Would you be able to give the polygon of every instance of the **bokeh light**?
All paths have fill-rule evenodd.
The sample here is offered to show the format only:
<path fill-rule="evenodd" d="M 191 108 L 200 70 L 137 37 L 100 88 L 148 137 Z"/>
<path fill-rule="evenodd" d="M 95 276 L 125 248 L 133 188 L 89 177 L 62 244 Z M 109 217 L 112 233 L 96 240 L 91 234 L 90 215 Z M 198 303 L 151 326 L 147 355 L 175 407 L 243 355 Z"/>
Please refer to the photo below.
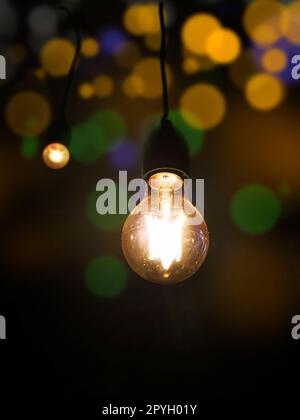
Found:
<path fill-rule="evenodd" d="M 282 17 L 281 24 L 282 31 L 285 37 L 291 42 L 297 45 L 300 45 L 300 1 L 291 1 L 285 8 L 284 12 Z"/>
<path fill-rule="evenodd" d="M 103 133 L 100 126 L 99 127 L 88 120 L 83 122 L 79 123 L 72 127 L 72 133 L 71 137 L 70 150 L 74 160 L 84 163 L 88 163 L 93 162 L 99 159 L 105 152 L 106 147 L 102 140 Z"/>
<path fill-rule="evenodd" d="M 197 57 L 192 56 L 188 56 L 184 59 L 183 64 L 183 71 L 187 74 L 194 74 L 200 71 L 201 66 L 199 61 L 197 58 Z"/>
<path fill-rule="evenodd" d="M 101 98 L 109 97 L 113 92 L 114 90 L 114 82 L 113 80 L 110 76 L 102 74 L 94 78 L 93 83 L 93 88 L 95 95 Z"/>
<path fill-rule="evenodd" d="M 28 137 L 24 137 L 21 144 L 21 151 L 20 149 L 21 156 L 25 158 L 26 159 L 30 159 L 34 157 L 37 153 L 38 152 L 39 142 L 37 137 L 31 136 L 26 136 Z"/>
<path fill-rule="evenodd" d="M 127 126 L 122 116 L 118 112 L 111 110 L 103 110 L 97 112 L 87 119 L 86 121 L 79 123 L 72 127 L 72 133 L 70 147 L 70 151 L 74 160 L 84 163 L 94 162 L 100 158 L 110 147 L 119 142 L 127 136 Z"/>
<path fill-rule="evenodd" d="M 211 129 L 221 123 L 225 115 L 226 109 L 226 104 L 224 96 L 218 88 L 210 84 L 202 83 L 189 87 L 183 94 L 180 101 L 180 110 L 184 119 L 191 127 L 202 130 Z"/>
<path fill-rule="evenodd" d="M 84 57 L 88 58 L 92 58 L 98 55 L 100 51 L 100 46 L 97 40 L 91 37 L 87 37 L 82 40 L 81 51 L 81 53 Z"/>
<path fill-rule="evenodd" d="M 279 48 L 270 48 L 264 52 L 261 59 L 261 63 L 265 71 L 273 73 L 278 73 L 284 71 L 288 63 L 288 59 L 286 54 L 285 51 Z"/>
<path fill-rule="evenodd" d="M 273 0 L 255 0 L 250 2 L 246 9 L 244 16 L 244 24 L 246 31 L 251 39 L 257 44 L 261 46 L 270 46 L 280 39 L 282 35 L 282 18 L 284 10 L 284 6 L 279 1 Z"/>
<path fill-rule="evenodd" d="M 143 80 L 138 76 L 133 74 L 125 78 L 122 84 L 122 89 L 124 94 L 129 97 L 137 97 L 142 95 L 143 94 L 144 86 Z"/>
<path fill-rule="evenodd" d="M 241 43 L 239 38 L 234 31 L 227 29 L 220 28 L 212 32 L 208 37 L 206 41 L 206 52 L 211 60 L 219 64 L 227 64 L 232 62 L 237 59 L 240 53 L 241 49 Z"/>
<path fill-rule="evenodd" d="M 94 296 L 102 298 L 112 298 L 118 296 L 126 289 L 127 283 L 127 269 L 123 262 L 117 257 L 109 255 L 101 255 L 90 262 L 86 268 L 85 273 L 85 283 L 87 288 Z"/>
<path fill-rule="evenodd" d="M 160 64 L 159 59 L 150 57 L 142 60 L 136 65 L 133 71 L 133 75 L 137 76 L 142 82 L 142 96 L 148 99 L 152 99 L 160 97 L 162 94 L 162 88 L 160 68 Z M 170 89 L 171 81 L 171 70 L 167 64 L 166 68 L 168 87 Z"/>
<path fill-rule="evenodd" d="M 267 111 L 271 110 L 280 105 L 284 97 L 284 87 L 281 81 L 274 76 L 270 74 L 266 73 L 260 73 L 250 78 L 246 86 L 246 98 L 249 104 L 256 109 L 262 111 Z"/>
<path fill-rule="evenodd" d="M 157 5 L 149 3 L 150 4 L 134 4 L 128 7 L 125 12 L 123 21 L 124 25 L 128 32 L 134 35 L 138 36 L 146 34 L 154 34 L 159 32 L 160 30 L 159 16 L 158 14 Z"/>
<path fill-rule="evenodd" d="M 11 130 L 13 132 L 18 135 L 25 136 L 36 136 L 40 134 L 49 126 L 51 119 L 51 110 L 47 99 L 37 92 L 31 91 L 22 91 L 11 97 L 5 109 L 5 117 L 7 124 Z"/>
<path fill-rule="evenodd" d="M 196 14 L 190 17 L 185 23 L 182 30 L 182 37 L 183 43 L 186 49 L 194 54 L 201 55 L 206 54 L 206 43 L 208 38 L 213 32 L 221 27 L 221 25 L 217 18 L 209 14 L 202 13 Z"/>
<path fill-rule="evenodd" d="M 127 139 L 115 145 L 108 151 L 108 159 L 111 165 L 116 169 L 123 170 L 127 170 L 131 168 L 136 165 L 139 153 L 138 148 L 136 143 Z"/>
<path fill-rule="evenodd" d="M 99 37 L 100 39 L 101 48 L 102 52 L 106 54 L 111 56 L 117 54 L 120 48 L 120 46 L 124 44 L 127 40 L 126 34 L 120 29 L 119 28 L 114 26 L 109 26 L 111 27 L 107 27 L 104 31 L 102 31 Z"/>
<path fill-rule="evenodd" d="M 281 212 L 281 206 L 279 200 L 271 190 L 263 185 L 253 184 L 245 186 L 238 191 L 237 191 L 232 200 L 230 207 L 231 216 L 235 224 L 243 231 L 250 234 L 262 234 L 272 229 L 279 219 Z"/>
<path fill-rule="evenodd" d="M 72 43 L 65 39 L 60 38 L 56 38 L 49 41 L 44 45 L 41 51 L 40 58 L 41 64 L 47 72 L 53 77 L 62 77 L 66 76 L 69 72 L 74 58 L 75 53 L 75 49 Z"/>
<path fill-rule="evenodd" d="M 94 90 L 94 86 L 90 83 L 86 82 L 82 83 L 81 83 L 78 88 L 78 92 L 79 96 L 83 99 L 89 99 L 93 97 L 95 92 Z"/>
<path fill-rule="evenodd" d="M 206 72 L 211 70 L 216 67 L 216 63 L 211 60 L 208 56 L 198 56 L 194 55 L 186 54 L 184 58 L 182 68 L 183 66 L 183 70 L 186 74 L 191 75 L 195 74 L 199 72 Z"/>
<path fill-rule="evenodd" d="M 51 7 L 47 5 L 40 5 L 33 8 L 30 12 L 28 16 L 28 24 L 31 31 L 35 34 L 39 36 L 49 36 L 54 34 L 56 30 L 58 21 L 58 12 Z"/>
<path fill-rule="evenodd" d="M 43 154 L 43 159 L 45 163 L 49 168 L 57 170 L 60 169 L 64 168 L 68 163 L 70 159 L 70 156 L 69 151 L 65 145 L 58 143 L 53 143 L 51 144 L 50 144 L 44 149 Z"/>
<path fill-rule="evenodd" d="M 97 213 L 96 204 L 97 200 L 101 193 L 100 192 L 92 191 L 88 196 L 86 202 L 86 212 L 88 219 L 91 224 L 99 229 L 104 232 L 120 232 L 125 221 L 128 215 L 119 214 L 118 212 L 115 214 L 108 214 L 100 215 Z M 118 208 L 118 199 L 117 201 L 117 210 Z"/>

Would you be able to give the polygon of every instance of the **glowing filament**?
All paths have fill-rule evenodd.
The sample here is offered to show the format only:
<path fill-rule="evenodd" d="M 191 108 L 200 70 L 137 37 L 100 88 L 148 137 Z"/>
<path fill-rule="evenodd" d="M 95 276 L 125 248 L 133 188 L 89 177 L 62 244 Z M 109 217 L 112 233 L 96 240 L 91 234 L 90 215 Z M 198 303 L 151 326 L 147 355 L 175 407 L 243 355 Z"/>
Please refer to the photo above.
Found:
<path fill-rule="evenodd" d="M 43 153 L 43 157 L 45 164 L 49 167 L 53 169 L 61 169 L 66 166 L 69 161 L 70 155 L 68 150 L 63 144 L 57 143 L 52 143 L 54 144 L 50 144 L 44 149 Z"/>
<path fill-rule="evenodd" d="M 49 159 L 53 162 L 54 162 L 58 163 L 62 161 L 64 157 L 62 152 L 58 150 L 52 150 L 49 155 Z"/>
<path fill-rule="evenodd" d="M 180 261 L 182 253 L 182 231 L 184 216 L 182 212 L 173 220 L 171 219 L 169 210 L 164 208 L 162 216 L 155 216 L 151 214 L 147 216 L 149 244 L 149 260 L 159 260 L 162 266 L 166 270 L 168 270 L 174 261 Z"/>

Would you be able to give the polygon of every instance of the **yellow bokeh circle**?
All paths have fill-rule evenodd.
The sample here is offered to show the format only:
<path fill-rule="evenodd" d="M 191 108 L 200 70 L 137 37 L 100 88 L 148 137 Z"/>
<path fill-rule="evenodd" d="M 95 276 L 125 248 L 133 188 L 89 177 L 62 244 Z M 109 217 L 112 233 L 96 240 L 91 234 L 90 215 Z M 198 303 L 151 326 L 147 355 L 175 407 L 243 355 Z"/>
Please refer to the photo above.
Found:
<path fill-rule="evenodd" d="M 81 49 L 81 54 L 87 58 L 91 58 L 94 57 L 99 54 L 100 48 L 98 41 L 95 39 L 90 37 L 86 37 L 88 38 L 83 39 Z"/>
<path fill-rule="evenodd" d="M 256 109 L 262 111 L 266 111 L 271 110 L 278 106 L 282 101 L 284 97 L 284 88 L 281 82 L 274 76 L 270 74 L 266 73 L 260 73 L 250 78 L 246 86 L 246 98 L 249 104 Z"/>
<path fill-rule="evenodd" d="M 220 28 L 212 32 L 209 36 L 206 41 L 206 52 L 210 59 L 214 62 L 218 64 L 227 64 L 232 62 L 236 60 L 240 54 L 241 48 L 241 43 L 239 38 L 234 31 L 227 29 Z"/>
<path fill-rule="evenodd" d="M 183 70 L 186 74 L 191 74 L 189 75 L 195 74 L 199 72 L 203 72 L 208 71 L 212 69 L 216 66 L 216 62 L 215 64 L 208 56 L 201 55 L 203 56 L 189 55 L 187 54 L 184 59 L 182 64 Z"/>
<path fill-rule="evenodd" d="M 46 98 L 38 92 L 30 91 L 24 91 L 16 94 L 10 98 L 5 110 L 5 119 L 11 131 L 20 136 L 38 136 L 49 126 L 51 118 L 51 108 Z"/>
<path fill-rule="evenodd" d="M 139 12 L 141 7 L 144 7 L 141 5 L 137 5 L 135 4 L 131 6 L 126 9 L 123 19 L 123 23 L 128 32 L 129 32 L 134 35 L 141 35 L 144 33 L 143 28 L 140 21 L 139 20 Z"/>
<path fill-rule="evenodd" d="M 89 99 L 93 97 L 94 95 L 94 88 L 92 84 L 88 82 L 84 82 L 79 85 L 78 92 L 80 97 L 84 99 Z"/>
<path fill-rule="evenodd" d="M 59 143 L 54 143 L 49 145 L 44 149 L 43 154 L 43 159 L 45 163 L 49 168 L 54 169 L 61 169 L 65 167 L 68 163 L 70 159 L 70 157 L 69 150 L 63 144 Z"/>
<path fill-rule="evenodd" d="M 300 45 L 300 1 L 294 1 L 287 5 L 284 11 L 281 23 L 281 26 L 283 34 L 288 40 L 295 44 Z"/>
<path fill-rule="evenodd" d="M 224 117 L 226 112 L 226 104 L 225 99 L 221 91 L 216 87 L 210 84 L 205 83 L 201 83 L 192 86 L 185 91 L 180 100 L 180 110 L 183 117 L 190 126 L 199 129 L 210 129 L 220 124 Z"/>
<path fill-rule="evenodd" d="M 202 13 L 196 14 L 190 17 L 185 23 L 182 30 L 182 37 L 183 43 L 186 49 L 194 54 L 201 55 L 206 54 L 206 41 L 213 31 L 220 28 L 221 26 L 220 22 L 213 16 L 209 14 Z"/>
<path fill-rule="evenodd" d="M 142 79 L 138 76 L 133 74 L 128 77 L 124 80 L 122 85 L 122 89 L 125 95 L 131 97 L 137 97 L 142 95 L 144 90 L 144 83 Z"/>
<path fill-rule="evenodd" d="M 101 98 L 108 97 L 113 93 L 114 87 L 114 83 L 111 77 L 106 75 L 99 75 L 94 79 L 93 84 L 95 95 Z"/>
<path fill-rule="evenodd" d="M 66 76 L 69 72 L 74 58 L 75 53 L 75 49 L 72 43 L 65 39 L 60 38 L 56 38 L 49 41 L 44 45 L 41 51 L 40 58 L 41 64 L 44 68 L 51 76 L 56 77 L 62 77 Z"/>
<path fill-rule="evenodd" d="M 143 85 L 143 90 L 141 94 L 146 98 L 151 99 L 157 98 L 162 95 L 162 91 L 160 63 L 159 59 L 155 58 L 145 58 L 138 63 L 135 67 L 133 73 L 136 76 L 142 81 Z M 166 68 L 168 87 L 170 87 L 171 81 L 171 72 L 169 67 L 167 64 Z"/>
<path fill-rule="evenodd" d="M 282 19 L 284 11 L 284 7 L 278 0 L 253 0 L 247 7 L 244 16 L 244 25 L 247 33 L 254 42 L 261 46 L 270 46 L 280 39 L 282 35 Z"/>
<path fill-rule="evenodd" d="M 190 74 L 194 74 L 200 71 L 201 65 L 197 57 L 191 56 L 189 56 L 185 58 L 183 64 L 183 69 L 185 73 Z"/>
<path fill-rule="evenodd" d="M 272 73 L 278 73 L 282 71 L 286 68 L 288 63 L 288 59 L 286 53 L 282 49 L 278 48 L 271 48 L 267 50 L 266 50 L 262 56 L 261 62 L 264 69 L 265 70 Z"/>
<path fill-rule="evenodd" d="M 155 4 L 134 4 L 129 6 L 125 12 L 123 20 L 124 25 L 128 32 L 132 34 L 137 36 L 142 35 L 159 33 L 160 29 L 159 17 L 157 7 Z"/>

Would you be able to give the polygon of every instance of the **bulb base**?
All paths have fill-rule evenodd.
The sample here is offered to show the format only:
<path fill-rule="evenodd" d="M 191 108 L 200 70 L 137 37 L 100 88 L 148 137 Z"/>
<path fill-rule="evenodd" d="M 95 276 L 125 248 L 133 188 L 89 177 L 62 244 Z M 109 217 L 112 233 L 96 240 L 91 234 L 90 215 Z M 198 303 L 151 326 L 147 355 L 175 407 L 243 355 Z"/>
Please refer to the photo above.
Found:
<path fill-rule="evenodd" d="M 175 191 L 181 189 L 183 185 L 183 179 L 179 176 L 176 174 L 168 172 L 158 172 L 151 176 L 148 182 L 151 188 L 158 191 Z"/>

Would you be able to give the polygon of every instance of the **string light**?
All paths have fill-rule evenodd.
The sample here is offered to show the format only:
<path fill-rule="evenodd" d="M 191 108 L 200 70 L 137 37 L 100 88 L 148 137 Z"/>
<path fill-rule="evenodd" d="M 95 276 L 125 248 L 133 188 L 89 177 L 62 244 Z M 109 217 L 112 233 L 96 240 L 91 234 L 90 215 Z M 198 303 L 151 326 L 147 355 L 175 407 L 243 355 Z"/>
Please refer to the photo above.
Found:
<path fill-rule="evenodd" d="M 44 149 L 43 154 L 43 159 L 45 163 L 49 168 L 54 169 L 61 169 L 65 167 L 68 163 L 70 158 L 70 155 L 68 149 L 62 144 L 58 143 L 54 143 L 49 145 Z"/>
<path fill-rule="evenodd" d="M 43 160 L 48 167 L 52 169 L 62 169 L 67 165 L 70 159 L 70 154 L 67 145 L 69 144 L 70 140 L 71 131 L 66 120 L 65 112 L 76 66 L 81 49 L 81 37 L 76 23 L 73 18 L 73 16 L 69 10 L 63 6 L 60 6 L 59 9 L 66 13 L 73 25 L 76 35 L 76 48 L 72 47 L 73 56 L 71 60 L 69 55 L 68 60 L 69 65 L 67 82 L 63 97 L 61 108 L 59 113 L 49 130 L 48 137 L 51 143 L 44 148 L 43 155 Z M 54 65 L 55 71 L 53 74 L 59 76 L 66 74 L 62 71 L 62 67 L 58 66 L 59 72 Z M 51 44 L 50 50 L 54 53 L 55 51 L 55 45 Z M 41 56 L 44 57 L 44 61 L 46 63 L 47 54 L 44 52 Z M 63 45 L 61 40 L 57 46 L 58 50 Z M 83 90 L 86 95 L 86 89 L 83 89 Z M 65 48 L 68 44 L 64 44 Z M 52 68 L 52 65 L 47 69 Z M 59 52 L 62 53 L 63 49 Z"/>

